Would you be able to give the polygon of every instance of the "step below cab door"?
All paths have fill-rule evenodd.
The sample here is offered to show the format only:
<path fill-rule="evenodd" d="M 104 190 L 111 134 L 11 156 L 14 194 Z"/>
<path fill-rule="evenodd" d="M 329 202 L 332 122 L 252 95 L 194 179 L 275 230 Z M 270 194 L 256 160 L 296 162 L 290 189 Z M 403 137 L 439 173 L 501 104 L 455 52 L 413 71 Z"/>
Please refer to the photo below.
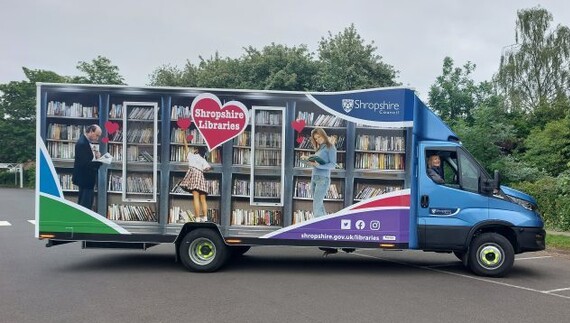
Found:
<path fill-rule="evenodd" d="M 466 242 L 469 232 L 473 225 L 488 218 L 489 195 L 483 192 L 481 183 L 489 177 L 472 156 L 460 146 L 454 143 L 443 143 L 439 145 L 420 144 L 418 175 L 418 194 L 417 199 L 419 247 L 425 250 L 461 250 L 466 246 Z"/>

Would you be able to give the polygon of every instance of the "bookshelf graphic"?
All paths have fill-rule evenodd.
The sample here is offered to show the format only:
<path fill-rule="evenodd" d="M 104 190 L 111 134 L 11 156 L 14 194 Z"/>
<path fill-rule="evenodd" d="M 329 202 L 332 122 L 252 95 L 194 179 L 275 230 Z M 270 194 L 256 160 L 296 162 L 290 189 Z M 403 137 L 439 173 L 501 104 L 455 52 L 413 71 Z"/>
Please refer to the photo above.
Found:
<path fill-rule="evenodd" d="M 314 220 L 311 187 L 312 166 L 302 161 L 302 157 L 314 155 L 315 149 L 311 140 L 311 131 L 322 127 L 336 148 L 337 166 L 331 170 L 331 183 L 324 201 L 327 214 L 336 213 L 354 204 L 408 188 L 407 177 L 411 136 L 407 127 L 371 127 L 344 119 L 317 105 L 303 95 L 293 94 L 248 96 L 243 92 L 170 89 L 142 89 L 138 91 L 92 86 L 86 86 L 77 91 L 70 91 L 63 86 L 52 85 L 44 88 L 40 102 L 41 138 L 54 167 L 64 197 L 72 204 L 77 201 L 77 188 L 71 182 L 75 144 L 87 126 L 98 123 L 104 130 L 105 142 L 99 142 L 101 152 L 113 155 L 113 162 L 100 168 L 96 190 L 94 212 L 134 233 L 157 234 L 177 234 L 185 223 L 195 221 L 193 195 L 176 186 L 188 170 L 186 158 L 189 147 L 208 151 L 208 144 L 192 119 L 192 101 L 205 92 L 218 97 L 221 107 L 232 101 L 240 101 L 247 109 L 247 122 L 242 132 L 212 149 L 204 156 L 213 169 L 204 173 L 208 190 L 208 221 L 217 224 L 224 235 L 258 237 L 291 225 Z M 186 127 L 179 126 L 181 120 L 189 120 Z M 224 113 L 223 108 L 210 113 Z M 107 122 L 114 127 L 106 129 Z"/>

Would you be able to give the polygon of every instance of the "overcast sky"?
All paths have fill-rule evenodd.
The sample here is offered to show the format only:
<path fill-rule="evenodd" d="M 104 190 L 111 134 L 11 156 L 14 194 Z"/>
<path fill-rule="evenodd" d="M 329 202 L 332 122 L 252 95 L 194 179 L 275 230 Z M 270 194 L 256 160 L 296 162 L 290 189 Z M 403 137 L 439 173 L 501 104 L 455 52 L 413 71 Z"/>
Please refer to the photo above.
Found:
<path fill-rule="evenodd" d="M 352 23 L 367 44 L 373 41 L 383 61 L 399 71 L 398 81 L 404 85 L 416 88 L 422 97 L 427 97 L 427 91 L 441 72 L 444 56 L 450 56 L 459 67 L 469 60 L 477 65 L 474 75 L 476 81 L 489 80 L 497 70 L 502 49 L 515 42 L 515 23 L 517 10 L 540 6 L 548 10 L 554 17 L 554 25 L 560 24 L 570 26 L 570 2 L 566 0 L 551 1 L 509 0 L 502 1 L 492 0 L 467 1 L 451 0 L 349 0 L 288 0 L 280 1 L 258 0 L 211 0 L 207 1 L 177 0 L 150 1 L 146 0 L 0 0 L 0 83 L 23 80 L 22 67 L 50 70 L 62 75 L 79 75 L 76 66 L 79 61 L 90 61 L 100 55 L 107 57 L 118 66 L 128 85 L 148 85 L 151 72 L 164 63 L 183 67 L 187 59 L 197 65 L 200 56 L 211 57 L 217 50 L 221 56 L 236 58 L 244 54 L 243 47 L 252 46 L 259 49 L 272 42 L 289 46 L 307 45 L 310 51 L 315 52 L 322 37 L 341 32 Z"/>

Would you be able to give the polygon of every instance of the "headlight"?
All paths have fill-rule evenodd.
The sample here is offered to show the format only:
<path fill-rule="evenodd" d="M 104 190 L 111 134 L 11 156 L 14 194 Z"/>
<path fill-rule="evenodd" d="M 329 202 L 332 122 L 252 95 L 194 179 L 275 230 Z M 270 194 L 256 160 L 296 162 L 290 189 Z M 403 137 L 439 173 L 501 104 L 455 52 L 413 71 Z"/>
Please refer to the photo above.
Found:
<path fill-rule="evenodd" d="M 528 201 L 518 198 L 511 196 L 508 197 L 515 203 L 523 207 L 528 210 L 534 211 L 537 210 L 537 206 L 534 204 Z"/>

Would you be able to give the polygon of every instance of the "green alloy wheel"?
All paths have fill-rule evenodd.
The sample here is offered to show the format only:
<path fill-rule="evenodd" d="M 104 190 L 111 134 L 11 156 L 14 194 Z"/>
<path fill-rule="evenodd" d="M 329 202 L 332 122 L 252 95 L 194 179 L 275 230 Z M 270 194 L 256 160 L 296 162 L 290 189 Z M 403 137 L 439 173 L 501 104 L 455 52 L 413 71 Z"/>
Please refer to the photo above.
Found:
<path fill-rule="evenodd" d="M 180 258 L 185 267 L 192 271 L 201 272 L 212 272 L 217 270 L 225 264 L 229 258 L 230 252 L 218 232 L 212 229 L 205 228 L 201 228 L 190 231 L 186 234 L 179 246 L 179 250 Z"/>
<path fill-rule="evenodd" d="M 473 239 L 469 252 L 469 267 L 475 274 L 483 276 L 499 277 L 503 276 L 512 268 L 514 261 L 514 251 L 513 247 L 508 239 L 501 235 L 496 233 L 483 233 Z"/>

